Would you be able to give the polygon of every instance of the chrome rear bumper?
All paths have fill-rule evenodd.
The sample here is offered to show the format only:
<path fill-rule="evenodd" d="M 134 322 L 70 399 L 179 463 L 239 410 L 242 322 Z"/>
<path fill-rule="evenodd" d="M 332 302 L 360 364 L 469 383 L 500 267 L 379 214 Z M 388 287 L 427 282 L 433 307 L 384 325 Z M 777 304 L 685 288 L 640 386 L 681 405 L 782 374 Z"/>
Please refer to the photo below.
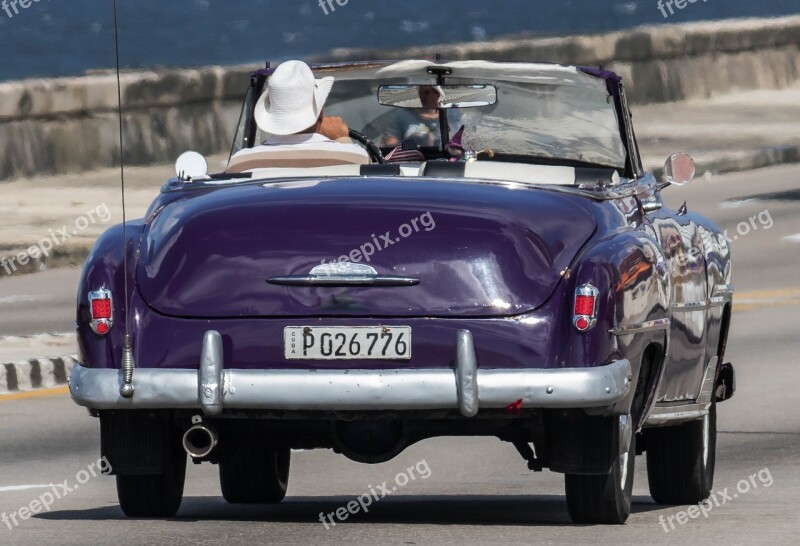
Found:
<path fill-rule="evenodd" d="M 205 336 L 199 370 L 159 369 L 139 368 L 133 375 L 135 392 L 132 398 L 122 398 L 118 392 L 123 378 L 116 369 L 94 369 L 77 365 L 73 368 L 69 382 L 71 395 L 77 404 L 98 410 L 115 409 L 199 409 L 209 416 L 218 415 L 223 409 L 284 410 L 306 411 L 319 410 L 421 410 L 458 409 L 466 417 L 475 416 L 480 408 L 503 408 L 521 400 L 523 408 L 587 408 L 613 405 L 627 395 L 630 388 L 631 366 L 627 360 L 620 360 L 604 366 L 585 368 L 541 369 L 478 369 L 471 332 L 462 330 L 458 335 L 456 369 L 328 370 L 257 370 L 223 369 L 221 334 L 209 331 Z"/>

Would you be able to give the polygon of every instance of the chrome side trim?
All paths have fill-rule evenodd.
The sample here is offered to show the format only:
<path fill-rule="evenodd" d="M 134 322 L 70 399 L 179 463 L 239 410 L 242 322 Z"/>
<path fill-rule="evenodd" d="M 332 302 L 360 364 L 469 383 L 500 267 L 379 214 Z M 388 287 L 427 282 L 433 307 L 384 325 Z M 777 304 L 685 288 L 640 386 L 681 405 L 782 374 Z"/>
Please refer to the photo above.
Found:
<path fill-rule="evenodd" d="M 479 395 L 477 383 L 477 359 L 471 332 L 467 330 L 460 330 L 457 335 L 456 377 L 457 381 L 459 409 L 462 415 L 466 417 L 474 417 L 479 411 Z"/>
<path fill-rule="evenodd" d="M 708 308 L 708 300 L 703 300 L 701 301 L 686 302 L 674 303 L 671 307 L 673 311 L 693 311 L 704 310 Z"/>
<path fill-rule="evenodd" d="M 675 423 L 699 419 L 708 415 L 712 397 L 714 393 L 714 389 L 719 358 L 715 356 L 710 359 L 703 377 L 698 398 L 692 403 L 674 406 L 656 406 L 646 420 L 645 426 L 663 426 Z"/>
<path fill-rule="evenodd" d="M 721 306 L 732 296 L 735 290 L 733 286 L 729 285 L 716 285 L 712 290 L 711 297 L 706 300 L 691 302 L 686 302 L 676 303 L 672 305 L 672 310 L 680 312 L 689 312 L 709 309 Z"/>
<path fill-rule="evenodd" d="M 712 291 L 712 297 L 716 296 L 720 296 L 731 295 L 735 292 L 735 287 L 732 285 L 715 285 Z"/>
<path fill-rule="evenodd" d="M 705 371 L 699 394 L 696 402 L 699 404 L 707 405 L 711 403 L 714 392 L 715 382 L 717 374 L 719 356 L 713 356 L 710 359 Z"/>
<path fill-rule="evenodd" d="M 251 370 L 229 369 L 221 371 L 223 389 L 221 401 L 222 408 L 309 411 L 466 409 L 468 414 L 479 407 L 501 409 L 521 400 L 523 408 L 585 408 L 610 406 L 623 399 L 630 390 L 631 364 L 625 359 L 603 366 L 583 368 L 544 369 L 481 369 L 473 383 L 477 396 L 459 384 L 458 372 L 466 386 L 471 357 L 466 337 L 461 336 L 461 369 L 321 370 Z M 131 400 L 121 397 L 118 391 L 121 378 L 118 370 L 86 368 L 78 364 L 72 369 L 69 385 L 75 403 L 98 410 L 115 409 L 201 409 L 198 370 L 140 368 L 137 372 L 137 396 Z"/>
<path fill-rule="evenodd" d="M 667 407 L 655 407 L 647 420 L 645 426 L 650 427 L 654 427 L 668 425 L 679 422 L 689 421 L 699 419 L 709 414 L 708 405 L 698 404 L 692 404 L 683 406 Z"/>
<path fill-rule="evenodd" d="M 669 329 L 671 322 L 667 317 L 663 319 L 658 319 L 635 324 L 618 326 L 608 331 L 610 334 L 618 336 L 635 334 Z"/>

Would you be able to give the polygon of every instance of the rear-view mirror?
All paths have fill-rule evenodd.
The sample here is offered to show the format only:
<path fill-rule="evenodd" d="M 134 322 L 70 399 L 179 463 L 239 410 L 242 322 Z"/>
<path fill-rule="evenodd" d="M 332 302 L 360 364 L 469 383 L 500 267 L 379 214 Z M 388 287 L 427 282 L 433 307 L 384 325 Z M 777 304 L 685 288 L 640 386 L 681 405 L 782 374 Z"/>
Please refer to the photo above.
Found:
<path fill-rule="evenodd" d="M 492 84 L 441 85 L 422 84 L 424 85 L 384 85 L 379 88 L 378 97 L 380 104 L 399 108 L 422 109 L 444 109 L 476 107 L 494 105 L 497 101 L 497 88 Z"/>

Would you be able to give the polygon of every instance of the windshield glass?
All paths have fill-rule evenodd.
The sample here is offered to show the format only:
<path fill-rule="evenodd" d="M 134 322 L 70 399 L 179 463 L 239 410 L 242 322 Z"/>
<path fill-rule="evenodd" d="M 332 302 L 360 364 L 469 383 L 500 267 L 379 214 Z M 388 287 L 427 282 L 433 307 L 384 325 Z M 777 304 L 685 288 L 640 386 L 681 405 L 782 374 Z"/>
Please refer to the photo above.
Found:
<path fill-rule="evenodd" d="M 508 79 L 518 81 L 488 80 L 484 78 L 446 77 L 447 84 L 493 84 L 497 89 L 497 102 L 491 105 L 447 110 L 450 136 L 463 125 L 465 129 L 463 144 L 467 150 L 490 149 L 497 153 L 579 161 L 622 169 L 625 165 L 626 155 L 614 103 L 603 80 L 574 71 L 566 76 L 564 67 L 555 67 L 551 76 L 538 72 L 533 76 L 515 74 Z M 439 116 L 437 110 L 409 109 L 380 105 L 377 92 L 381 85 L 417 84 L 429 89 L 437 84 L 434 77 L 380 77 L 379 73 L 370 76 L 346 73 L 336 75 L 337 80 L 325 109 L 326 115 L 340 116 L 352 127 L 384 147 L 392 147 L 411 137 L 421 146 L 441 147 Z"/>

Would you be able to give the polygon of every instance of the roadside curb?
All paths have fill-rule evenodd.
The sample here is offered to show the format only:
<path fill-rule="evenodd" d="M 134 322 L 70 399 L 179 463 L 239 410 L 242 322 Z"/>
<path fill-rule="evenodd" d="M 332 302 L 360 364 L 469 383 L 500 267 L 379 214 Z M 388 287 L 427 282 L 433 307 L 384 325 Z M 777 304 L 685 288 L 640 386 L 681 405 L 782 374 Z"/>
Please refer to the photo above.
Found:
<path fill-rule="evenodd" d="M 65 245 L 61 248 L 53 249 L 47 258 L 41 256 L 31 260 L 25 265 L 15 265 L 12 269 L 8 262 L 12 257 L 20 253 L 25 254 L 30 247 L 36 244 L 25 246 L 19 244 L 13 245 L 0 245 L 0 257 L 6 260 L 0 268 L 0 276 L 13 276 L 37 273 L 52 268 L 81 266 L 91 251 L 94 242 Z"/>
<path fill-rule="evenodd" d="M 744 151 L 739 153 L 722 154 L 716 158 L 708 159 L 701 162 L 700 167 L 705 170 L 719 174 L 751 170 L 778 165 L 800 163 L 800 144 L 783 146 Z"/>
<path fill-rule="evenodd" d="M 76 355 L 51 358 L 39 358 L 22 361 L 0 364 L 0 398 L 5 394 L 51 388 L 67 384 L 70 369 L 77 360 Z"/>
<path fill-rule="evenodd" d="M 721 174 L 746 171 L 787 164 L 800 163 L 800 145 L 788 145 L 773 147 L 724 153 L 716 155 L 709 155 L 696 158 L 698 176 L 706 173 Z M 664 175 L 663 167 L 655 167 L 651 165 L 649 170 L 659 179 Z"/>

